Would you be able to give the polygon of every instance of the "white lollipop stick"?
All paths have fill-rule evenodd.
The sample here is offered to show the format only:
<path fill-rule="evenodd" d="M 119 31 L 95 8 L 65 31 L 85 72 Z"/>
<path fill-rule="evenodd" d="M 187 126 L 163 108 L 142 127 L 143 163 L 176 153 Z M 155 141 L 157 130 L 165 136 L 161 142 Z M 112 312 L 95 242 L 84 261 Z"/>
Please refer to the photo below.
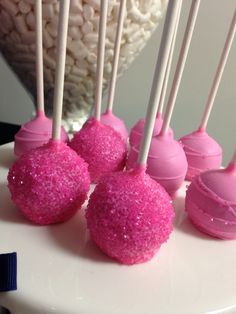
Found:
<path fill-rule="evenodd" d="M 219 86 L 222 76 L 228 57 L 231 48 L 235 33 L 236 29 L 236 10 L 235 10 L 228 34 L 226 40 L 217 69 L 215 77 L 210 91 L 205 109 L 200 125 L 199 130 L 205 130 L 208 122 L 209 118 L 213 105 Z"/>
<path fill-rule="evenodd" d="M 64 0 L 60 2 L 59 23 L 58 27 L 57 42 L 56 46 L 57 52 L 56 61 L 55 86 L 54 90 L 53 111 L 53 125 L 52 140 L 60 140 L 61 126 L 62 109 L 63 103 L 64 79 L 65 68 L 66 52 L 67 40 L 68 22 L 69 16 L 70 0 Z"/>
<path fill-rule="evenodd" d="M 173 80 L 169 97 L 165 114 L 162 129 L 160 133 L 162 135 L 167 133 L 169 128 L 170 122 L 174 107 L 181 80 L 189 49 L 194 29 L 199 8 L 200 2 L 200 0 L 193 0 L 191 6 L 188 19 L 186 28 L 179 56 L 175 73 Z"/>
<path fill-rule="evenodd" d="M 161 42 L 156 65 L 152 86 L 149 102 L 146 115 L 144 133 L 142 137 L 141 147 L 139 153 L 138 164 L 145 166 L 147 161 L 148 153 L 150 146 L 157 111 L 157 107 L 159 103 L 162 88 L 167 64 L 174 32 L 175 28 L 179 5 L 181 0 L 174 0 L 169 2 L 166 15 L 164 27 L 162 35 Z"/>
<path fill-rule="evenodd" d="M 108 4 L 108 0 L 101 0 L 100 18 L 99 25 L 99 34 L 98 43 L 97 62 L 96 81 L 95 102 L 95 116 L 96 120 L 100 120 L 101 113 L 102 93 L 103 80 L 104 62 L 105 45 L 106 33 L 106 24 L 107 16 Z"/>
<path fill-rule="evenodd" d="M 115 90 L 116 84 L 117 74 L 119 59 L 121 40 L 122 36 L 123 26 L 126 8 L 126 0 L 121 0 L 120 3 L 119 13 L 118 20 L 116 35 L 114 49 L 114 54 L 112 66 L 112 70 L 110 82 L 109 86 L 108 97 L 107 109 L 108 111 L 112 111 L 113 107 Z"/>
<path fill-rule="evenodd" d="M 44 114 L 44 87 L 43 66 L 43 50 L 42 29 L 42 0 L 36 0 L 35 3 L 36 28 L 36 75 L 37 95 L 37 107 L 38 111 L 40 114 Z"/>
<path fill-rule="evenodd" d="M 177 36 L 177 32 L 180 18 L 182 3 L 180 3 L 179 8 L 178 14 L 176 22 L 175 30 L 172 41 L 171 46 L 170 54 L 168 60 L 165 76 L 161 93 L 160 101 L 158 106 L 157 115 L 157 116 L 161 115 L 163 111 L 164 103 L 166 95 L 170 72 L 172 63 L 175 45 L 176 40 Z"/>

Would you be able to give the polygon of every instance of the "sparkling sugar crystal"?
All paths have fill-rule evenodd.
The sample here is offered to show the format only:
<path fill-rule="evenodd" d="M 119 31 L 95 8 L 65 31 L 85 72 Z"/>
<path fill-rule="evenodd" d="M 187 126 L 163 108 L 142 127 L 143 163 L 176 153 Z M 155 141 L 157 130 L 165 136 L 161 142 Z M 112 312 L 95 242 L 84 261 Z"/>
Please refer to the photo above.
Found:
<path fill-rule="evenodd" d="M 43 225 L 61 222 L 65 221 L 72 217 L 85 201 L 89 190 L 90 181 L 86 162 L 65 144 L 61 142 L 56 142 L 50 141 L 50 142 L 23 155 L 16 161 L 10 169 L 8 175 L 8 184 L 12 199 L 16 205 L 25 216 L 25 217 L 37 224 Z"/>
<path fill-rule="evenodd" d="M 167 241 L 173 229 L 173 224 L 174 212 L 170 198 L 164 189 L 157 182 L 152 179 L 143 171 L 139 171 L 137 169 L 127 172 L 118 172 L 110 174 L 102 178 L 92 194 L 90 198 L 86 214 L 87 222 L 92 238 L 101 250 L 111 257 L 125 264 L 133 264 L 147 261 L 153 257 L 163 243 Z"/>

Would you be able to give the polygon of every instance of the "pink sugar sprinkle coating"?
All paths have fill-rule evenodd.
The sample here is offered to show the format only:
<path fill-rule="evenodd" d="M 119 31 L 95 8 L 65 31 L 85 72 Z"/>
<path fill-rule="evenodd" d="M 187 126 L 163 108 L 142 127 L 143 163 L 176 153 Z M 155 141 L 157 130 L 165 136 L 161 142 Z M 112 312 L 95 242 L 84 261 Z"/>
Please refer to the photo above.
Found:
<path fill-rule="evenodd" d="M 8 175 L 8 184 L 12 199 L 21 212 L 31 221 L 37 224 L 44 225 L 62 222 L 67 220 L 73 216 L 82 205 L 86 199 L 89 190 L 90 182 L 87 164 L 72 150 L 64 143 L 60 142 L 50 141 L 48 143 L 27 153 L 22 155 L 13 165 L 10 169 Z"/>
<path fill-rule="evenodd" d="M 127 147 L 126 143 L 118 133 L 109 126 L 105 125 L 93 118 L 88 120 L 80 131 L 76 133 L 69 145 L 73 149 L 88 163 L 89 167 L 90 178 L 93 183 L 97 183 L 101 177 L 108 173 L 121 170 L 124 168 L 126 160 L 127 152 Z"/>
<path fill-rule="evenodd" d="M 130 171 L 112 173 L 102 178 L 91 195 L 86 213 L 87 223 L 93 240 L 104 253 L 124 264 L 130 265 L 145 262 L 151 259 L 163 243 L 167 241 L 173 229 L 173 225 L 174 211 L 169 196 L 162 186 L 148 176 L 143 169 L 135 169 Z"/>

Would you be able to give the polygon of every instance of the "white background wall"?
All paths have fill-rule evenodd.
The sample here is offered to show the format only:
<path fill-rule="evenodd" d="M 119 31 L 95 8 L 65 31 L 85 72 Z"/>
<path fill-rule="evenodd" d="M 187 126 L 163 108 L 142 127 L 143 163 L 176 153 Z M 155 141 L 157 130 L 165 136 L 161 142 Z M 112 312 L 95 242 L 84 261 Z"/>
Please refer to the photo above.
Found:
<path fill-rule="evenodd" d="M 199 15 L 178 97 L 172 121 L 172 125 L 176 138 L 191 131 L 197 127 L 202 113 L 225 39 L 236 4 L 236 0 L 202 0 Z M 163 23 L 161 23 L 144 50 L 118 82 L 115 103 L 115 112 L 126 121 L 129 128 L 141 117 L 145 115 L 151 84 Z M 222 145 L 224 153 L 224 162 L 228 161 L 236 144 L 236 75 L 236 41 L 235 39 L 229 58 L 215 103 L 208 127 L 208 132 Z M 21 123 L 30 118 L 33 106 L 30 98 L 4 63 L 0 58 L 0 120 L 15 123 Z M 177 57 L 182 38 L 191 1 L 183 0 L 184 4 L 182 13 L 177 46 L 175 53 L 175 62 Z"/>

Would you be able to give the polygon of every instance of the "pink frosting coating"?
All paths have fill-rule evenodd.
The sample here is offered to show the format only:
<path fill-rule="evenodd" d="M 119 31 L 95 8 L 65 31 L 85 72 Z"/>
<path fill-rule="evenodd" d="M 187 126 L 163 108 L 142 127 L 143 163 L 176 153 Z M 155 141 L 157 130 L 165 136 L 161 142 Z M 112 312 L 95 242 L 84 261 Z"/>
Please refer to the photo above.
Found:
<path fill-rule="evenodd" d="M 101 119 L 100 120 L 102 123 L 111 127 L 121 135 L 126 142 L 128 138 L 128 131 L 125 125 L 124 121 L 123 121 L 113 114 L 111 111 L 107 110 L 104 114 L 101 115 Z"/>
<path fill-rule="evenodd" d="M 170 195 L 174 195 L 176 191 L 180 188 L 184 180 L 187 170 L 187 162 L 185 154 L 180 144 L 168 135 L 161 136 L 153 137 L 151 143 L 147 161 L 147 173 L 155 180 L 163 186 Z M 139 148 L 136 146 L 131 148 L 127 162 L 127 168 L 130 169 L 134 167 L 137 161 L 139 152 Z"/>
<path fill-rule="evenodd" d="M 218 143 L 204 131 L 197 130 L 181 138 L 180 141 L 183 146 L 187 158 L 188 164 L 188 169 L 186 179 L 191 181 L 195 175 L 197 175 L 203 171 L 211 169 L 219 168 L 221 166 L 222 158 L 222 149 Z"/>
<path fill-rule="evenodd" d="M 69 145 L 73 149 L 88 163 L 90 176 L 93 183 L 97 183 L 101 177 L 110 172 L 122 170 L 125 165 L 127 153 L 127 144 L 124 140 L 119 133 L 109 126 L 103 124 L 99 121 L 93 118 L 92 118 L 86 122 L 80 131 L 75 134 L 72 140 Z"/>
<path fill-rule="evenodd" d="M 202 231 L 210 235 L 223 239 L 236 239 L 236 195 L 235 191 L 236 187 L 236 167 L 231 167 L 231 165 L 225 169 L 210 170 L 202 173 L 194 178 L 186 194 L 186 210 L 193 223 Z"/>
<path fill-rule="evenodd" d="M 47 118 L 43 113 L 38 112 L 37 116 L 32 120 L 22 125 L 20 129 L 15 136 L 14 151 L 16 157 L 19 157 L 26 152 L 34 148 L 41 146 L 46 143 L 51 139 L 52 129 L 52 120 Z M 61 126 L 61 140 L 64 142 L 68 142 L 69 138 L 64 128 Z"/>
<path fill-rule="evenodd" d="M 129 140 L 131 146 L 139 146 L 141 142 L 143 133 L 144 131 L 145 123 L 145 119 L 141 119 L 131 128 Z M 160 132 L 162 127 L 163 121 L 162 117 L 161 115 L 157 115 L 154 127 L 153 133 L 153 137 L 158 135 Z M 173 139 L 173 131 L 170 127 L 168 133 Z"/>
<path fill-rule="evenodd" d="M 163 188 L 146 174 L 144 169 L 139 168 L 131 171 L 119 172 L 113 173 L 103 177 L 95 189 L 90 198 L 86 214 L 88 227 L 92 238 L 101 250 L 109 256 L 117 260 L 121 263 L 130 265 L 145 262 L 151 259 L 163 243 L 167 241 L 173 229 L 173 224 L 174 212 L 170 198 Z"/>
<path fill-rule="evenodd" d="M 57 223 L 66 221 L 73 216 L 86 200 L 90 185 L 90 181 L 87 164 L 71 149 L 65 143 L 50 140 L 48 143 L 40 147 L 33 149 L 20 157 L 11 167 L 8 174 L 8 185 L 13 201 L 26 218 L 37 224 L 44 225 Z"/>

